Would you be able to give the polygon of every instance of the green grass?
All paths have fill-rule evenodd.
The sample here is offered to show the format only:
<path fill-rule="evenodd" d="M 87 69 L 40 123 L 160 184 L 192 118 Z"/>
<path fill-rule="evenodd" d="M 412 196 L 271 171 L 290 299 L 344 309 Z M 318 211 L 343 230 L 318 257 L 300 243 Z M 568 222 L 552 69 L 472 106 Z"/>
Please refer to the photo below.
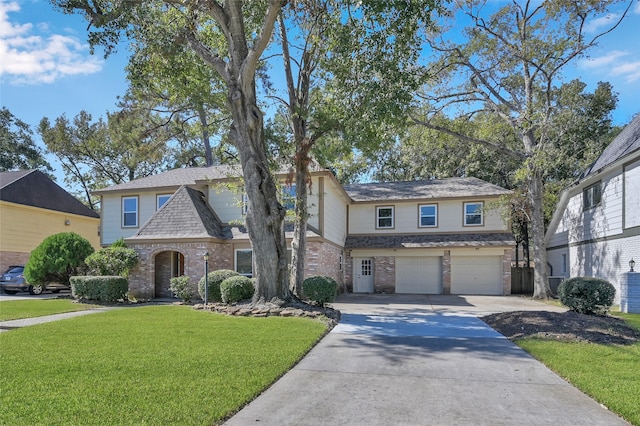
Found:
<path fill-rule="evenodd" d="M 640 342 L 629 346 L 580 343 L 567 343 L 532 338 L 528 339 L 520 339 L 516 343 L 573 385 L 634 425 L 640 425 Z M 631 325 L 640 329 L 640 314 L 626 314 L 616 313 L 615 315 L 623 318 Z"/>
<path fill-rule="evenodd" d="M 33 300 L 22 300 L 4 301 L 0 302 L 0 321 L 4 321 L 36 317 L 55 314 L 85 310 L 97 307 L 93 305 L 75 303 L 69 299 L 35 299 Z"/>
<path fill-rule="evenodd" d="M 184 306 L 151 306 L 122 309 L 14 330 L 0 334 L 1 362 L 0 424 L 27 425 L 84 424 L 116 425 L 135 424 L 168 425 L 212 424 L 222 421 L 260 393 L 299 360 L 325 332 L 326 326 L 321 322 L 308 319 L 272 317 L 267 318 L 231 317 L 200 311 Z"/>

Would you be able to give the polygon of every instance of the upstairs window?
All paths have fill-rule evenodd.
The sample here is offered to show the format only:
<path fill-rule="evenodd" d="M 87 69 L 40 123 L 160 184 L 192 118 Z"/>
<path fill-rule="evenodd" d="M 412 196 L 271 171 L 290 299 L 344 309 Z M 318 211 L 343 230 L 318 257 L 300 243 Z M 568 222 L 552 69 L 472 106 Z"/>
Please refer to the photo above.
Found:
<path fill-rule="evenodd" d="M 295 206 L 296 196 L 296 184 L 290 185 L 283 185 L 281 189 L 282 193 L 282 205 L 288 210 L 294 210 Z"/>
<path fill-rule="evenodd" d="M 601 185 L 601 181 L 600 181 L 588 187 L 583 190 L 583 210 L 587 210 L 593 208 L 597 206 L 601 203 L 602 193 Z"/>
<path fill-rule="evenodd" d="M 469 202 L 464 204 L 464 226 L 479 226 L 483 225 L 483 202 Z"/>
<path fill-rule="evenodd" d="M 437 219 L 437 204 L 431 204 L 429 205 L 419 205 L 419 227 L 437 227 L 438 222 Z"/>
<path fill-rule="evenodd" d="M 377 218 L 376 223 L 376 227 L 382 229 L 394 228 L 394 208 L 391 206 L 384 207 L 376 207 L 376 216 Z"/>
<path fill-rule="evenodd" d="M 138 227 L 138 197 L 136 196 L 134 197 L 122 197 L 122 227 Z"/>
<path fill-rule="evenodd" d="M 168 201 L 171 196 L 171 194 L 162 194 L 156 196 L 157 200 L 157 210 L 158 210 Z"/>

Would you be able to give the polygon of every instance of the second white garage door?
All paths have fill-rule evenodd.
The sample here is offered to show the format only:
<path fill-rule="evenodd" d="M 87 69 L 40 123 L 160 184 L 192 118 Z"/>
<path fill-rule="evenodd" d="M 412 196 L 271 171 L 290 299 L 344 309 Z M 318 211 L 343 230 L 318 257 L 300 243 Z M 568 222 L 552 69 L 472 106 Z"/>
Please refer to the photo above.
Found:
<path fill-rule="evenodd" d="M 451 294 L 458 294 L 498 295 L 502 294 L 502 256 L 452 256 L 451 261 Z"/>
<path fill-rule="evenodd" d="M 441 257 L 396 257 L 396 293 L 436 294 L 440 294 L 442 286 Z"/>

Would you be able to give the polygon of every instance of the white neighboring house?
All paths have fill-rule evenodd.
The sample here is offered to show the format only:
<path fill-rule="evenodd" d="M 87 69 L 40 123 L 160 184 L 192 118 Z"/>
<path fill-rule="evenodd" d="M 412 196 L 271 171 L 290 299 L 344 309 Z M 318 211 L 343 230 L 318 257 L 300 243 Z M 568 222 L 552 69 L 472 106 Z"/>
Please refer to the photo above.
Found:
<path fill-rule="evenodd" d="M 610 281 L 616 288 L 616 303 L 619 302 L 620 287 L 619 282 L 620 274 L 629 271 L 629 262 L 632 258 L 639 263 L 640 257 L 640 113 L 610 144 L 600 156 L 573 186 L 563 192 L 546 234 L 546 241 L 550 275 L 567 277 L 586 276 L 598 277 Z"/>

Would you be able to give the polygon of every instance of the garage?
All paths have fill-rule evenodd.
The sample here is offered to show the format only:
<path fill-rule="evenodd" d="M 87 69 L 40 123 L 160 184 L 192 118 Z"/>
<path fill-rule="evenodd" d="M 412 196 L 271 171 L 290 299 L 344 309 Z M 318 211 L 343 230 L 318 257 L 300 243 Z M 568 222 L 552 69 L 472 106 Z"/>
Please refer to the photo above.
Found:
<path fill-rule="evenodd" d="M 442 294 L 442 288 L 441 257 L 422 257 L 396 257 L 396 293 L 435 294 Z"/>
<path fill-rule="evenodd" d="M 502 256 L 452 256 L 451 261 L 451 294 L 490 295 L 502 295 Z"/>

